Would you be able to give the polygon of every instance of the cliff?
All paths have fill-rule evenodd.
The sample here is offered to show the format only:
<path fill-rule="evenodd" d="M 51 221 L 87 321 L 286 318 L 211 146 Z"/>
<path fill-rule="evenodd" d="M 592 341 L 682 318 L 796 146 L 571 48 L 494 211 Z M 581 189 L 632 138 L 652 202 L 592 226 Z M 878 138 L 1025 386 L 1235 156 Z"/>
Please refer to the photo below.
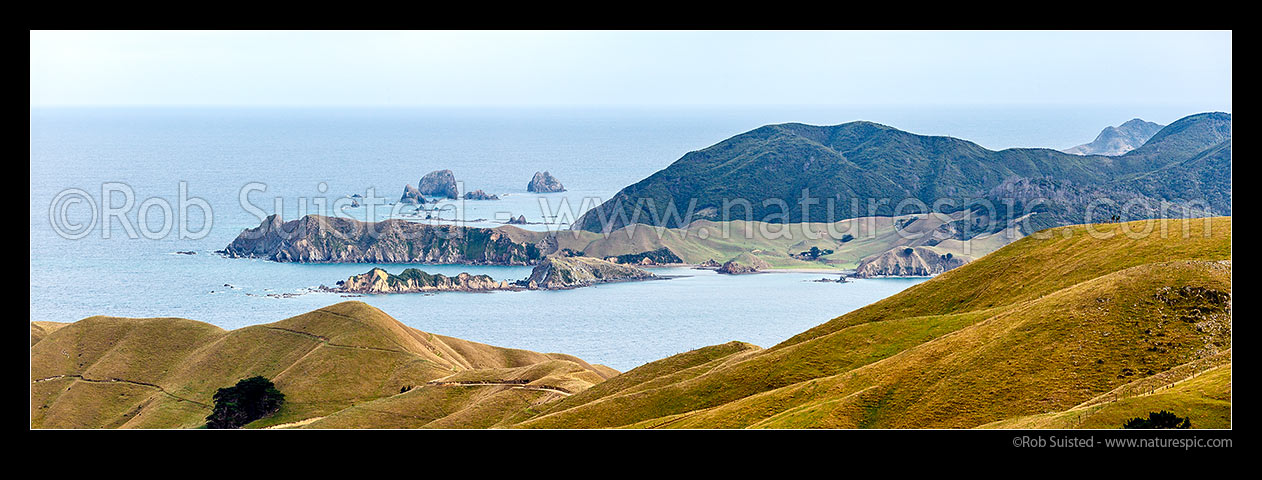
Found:
<path fill-rule="evenodd" d="M 430 274 L 418 269 L 408 268 L 398 275 L 390 274 L 381 268 L 374 268 L 369 272 L 353 276 L 339 283 L 339 287 L 333 290 L 342 292 L 370 294 L 413 293 L 443 291 L 460 291 L 469 292 L 513 289 L 508 282 L 497 281 L 486 275 L 473 275 L 463 272 L 454 277 L 437 274 Z"/>
<path fill-rule="evenodd" d="M 896 247 L 876 255 L 864 259 L 856 269 L 855 276 L 861 278 L 891 276 L 930 276 L 940 274 L 964 264 L 967 260 L 952 253 L 941 253 L 930 247 L 916 246 L 918 247 Z"/>
<path fill-rule="evenodd" d="M 455 264 L 533 265 L 543 256 L 534 244 L 515 240 L 497 229 L 423 224 L 397 219 L 368 223 L 346 218 L 310 215 L 284 223 L 276 214 L 266 218 L 258 227 L 245 230 L 219 254 L 234 258 L 261 258 L 281 262 L 326 263 L 408 263 Z"/>
<path fill-rule="evenodd" d="M 519 283 L 530 289 L 570 289 L 604 283 L 658 278 L 656 275 L 636 267 L 627 265 L 621 265 L 590 257 L 573 257 L 549 256 L 542 259 L 527 279 Z"/>

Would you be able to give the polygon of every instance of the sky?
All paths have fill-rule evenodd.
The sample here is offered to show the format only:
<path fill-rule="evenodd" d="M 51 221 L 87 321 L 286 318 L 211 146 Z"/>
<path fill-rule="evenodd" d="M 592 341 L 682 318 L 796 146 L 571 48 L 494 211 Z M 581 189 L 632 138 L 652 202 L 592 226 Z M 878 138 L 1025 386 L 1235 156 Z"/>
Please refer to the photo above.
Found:
<path fill-rule="evenodd" d="M 984 31 L 192 31 L 30 31 L 30 106 L 755 106 L 792 105 L 1194 105 L 1200 109 L 1231 111 L 1231 32 L 1170 31 Z"/>

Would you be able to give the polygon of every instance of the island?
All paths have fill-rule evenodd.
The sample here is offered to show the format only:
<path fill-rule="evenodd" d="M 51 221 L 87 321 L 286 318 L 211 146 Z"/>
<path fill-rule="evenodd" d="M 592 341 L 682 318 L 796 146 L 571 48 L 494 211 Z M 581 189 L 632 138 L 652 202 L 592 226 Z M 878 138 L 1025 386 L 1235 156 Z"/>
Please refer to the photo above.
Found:
<path fill-rule="evenodd" d="M 547 171 L 539 172 L 537 171 L 527 186 L 527 191 L 535 193 L 550 193 L 563 192 L 566 190 L 561 183 Z"/>
<path fill-rule="evenodd" d="M 417 190 L 423 195 L 453 199 L 458 199 L 458 187 L 453 172 L 448 169 L 444 169 L 431 172 L 422 177 L 418 184 Z"/>
<path fill-rule="evenodd" d="M 642 269 L 628 265 L 622 265 L 591 257 L 568 257 L 555 255 L 546 257 L 534 269 L 529 277 L 520 283 L 527 288 L 551 290 L 571 289 L 605 283 L 655 279 L 659 277 Z"/>
<path fill-rule="evenodd" d="M 932 247 L 918 246 L 914 247 L 897 247 L 877 255 L 864 259 L 856 269 L 855 276 L 859 278 L 921 276 L 934 276 L 962 265 L 970 259 L 947 252 L 940 252 Z"/>
<path fill-rule="evenodd" d="M 458 291 L 471 292 L 515 289 L 510 283 L 493 279 L 487 275 L 473 275 L 463 272 L 452 278 L 441 274 L 430 274 L 415 268 L 406 269 L 398 275 L 390 274 L 382 268 L 374 268 L 366 273 L 352 276 L 344 281 L 339 281 L 336 288 L 329 290 L 342 293 L 379 294 L 432 292 L 441 291 Z"/>
<path fill-rule="evenodd" d="M 717 269 L 717 273 L 728 274 L 742 274 L 755 273 L 770 268 L 769 264 L 747 252 L 744 252 L 725 263 Z"/>
<path fill-rule="evenodd" d="M 337 282 L 336 287 L 321 289 L 336 293 L 375 294 L 423 293 L 448 291 L 475 292 L 530 290 L 565 290 L 607 283 L 655 279 L 662 278 L 637 267 L 617 264 L 594 258 L 582 257 L 547 256 L 535 267 L 528 278 L 515 282 L 498 281 L 487 275 L 474 275 L 464 272 L 452 277 L 440 274 L 431 274 L 416 268 L 408 268 L 396 276 L 383 269 L 375 267 L 368 272 L 352 276 L 346 280 Z"/>

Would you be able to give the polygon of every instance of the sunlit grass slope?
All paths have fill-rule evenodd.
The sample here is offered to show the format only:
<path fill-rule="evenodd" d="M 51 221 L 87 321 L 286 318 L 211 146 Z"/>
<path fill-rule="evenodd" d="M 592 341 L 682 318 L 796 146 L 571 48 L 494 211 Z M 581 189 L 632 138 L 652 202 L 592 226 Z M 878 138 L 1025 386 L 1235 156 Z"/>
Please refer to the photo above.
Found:
<path fill-rule="evenodd" d="M 402 391 L 448 375 L 486 370 L 484 378 L 510 374 L 521 379 L 546 381 L 576 392 L 617 373 L 606 367 L 590 365 L 575 357 L 495 347 L 428 333 L 405 326 L 379 310 L 361 302 L 344 302 L 274 323 L 227 331 L 202 322 L 173 318 L 143 319 L 92 317 L 56 329 L 31 346 L 32 427 L 94 428 L 115 427 L 196 427 L 203 424 L 216 390 L 256 374 L 272 379 L 287 398 L 278 414 L 250 425 L 256 427 L 295 422 L 331 415 L 349 407 L 400 395 Z M 456 389 L 440 389 L 439 394 L 456 393 Z"/>
<path fill-rule="evenodd" d="M 894 427 L 975 427 L 1006 419 L 1065 411 L 1120 387 L 1186 365 L 1194 366 L 1230 348 L 1231 219 L 1170 220 L 1166 234 L 1126 235 L 1143 230 L 1144 222 L 1057 228 L 1021 240 L 980 259 L 872 305 L 830 321 L 771 348 L 739 354 L 694 367 L 665 371 L 656 362 L 625 373 L 626 377 L 669 377 L 643 389 L 612 390 L 618 378 L 551 406 L 521 427 Z"/>
<path fill-rule="evenodd" d="M 663 247 L 668 248 L 687 263 L 697 264 L 712 260 L 723 263 L 743 253 L 753 254 L 775 268 L 853 268 L 863 259 L 897 247 L 932 245 L 944 254 L 949 252 L 966 259 L 980 257 L 1021 237 L 1022 233 L 1012 229 L 963 241 L 955 239 L 936 239 L 933 232 L 949 222 L 971 219 L 967 212 L 949 215 L 935 214 L 853 218 L 832 223 L 797 223 L 783 224 L 741 220 L 727 221 L 697 220 L 682 228 L 666 228 L 639 224 L 612 231 L 608 235 L 578 230 L 567 230 L 556 233 L 558 246 L 598 258 L 651 251 Z M 509 226 L 499 229 L 519 241 L 539 242 L 546 236 L 546 232 L 532 232 Z M 834 251 L 815 262 L 792 257 L 813 247 Z"/>

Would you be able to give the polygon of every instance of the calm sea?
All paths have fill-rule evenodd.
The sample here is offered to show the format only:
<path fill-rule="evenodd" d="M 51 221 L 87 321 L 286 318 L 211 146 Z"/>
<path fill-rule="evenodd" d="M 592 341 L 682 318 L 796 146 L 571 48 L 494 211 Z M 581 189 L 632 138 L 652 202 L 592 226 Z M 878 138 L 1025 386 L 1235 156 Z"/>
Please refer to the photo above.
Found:
<path fill-rule="evenodd" d="M 32 109 L 30 159 L 30 319 L 69 322 L 93 315 L 186 317 L 230 329 L 279 320 L 345 299 L 320 292 L 280 299 L 267 294 L 297 293 L 367 271 L 371 265 L 297 265 L 215 256 L 243 229 L 259 224 L 258 212 L 281 211 L 286 219 L 317 212 L 317 198 L 332 206 L 351 194 L 374 194 L 391 202 L 429 170 L 451 169 L 466 191 L 478 189 L 503 196 L 499 202 L 443 202 L 440 218 L 461 217 L 483 226 L 521 214 L 533 222 L 560 222 L 673 162 L 684 154 L 765 124 L 795 121 L 822 125 L 868 119 L 917 133 L 957 136 L 994 149 L 1022 146 L 1063 148 L 1090 141 L 1103 128 L 1136 117 L 1165 124 L 1197 110 L 1171 107 L 883 108 L 807 108 L 721 109 L 288 109 L 156 108 Z M 694 348 L 738 339 L 768 347 L 822 322 L 895 293 L 922 279 L 862 280 L 844 284 L 810 282 L 821 274 L 780 273 L 730 277 L 689 269 L 660 269 L 656 273 L 682 276 L 668 281 L 618 284 L 568 291 L 358 297 L 417 329 L 501 346 L 566 353 L 622 370 Z M 469 271 L 511 281 L 528 276 L 529 267 L 425 266 L 426 271 L 449 274 Z M 534 171 L 547 170 L 566 185 L 567 193 L 531 195 L 524 190 Z M 203 209 L 180 207 L 181 187 L 189 205 L 205 202 L 211 209 L 209 230 Z M 356 218 L 385 217 L 388 206 L 371 215 L 364 207 L 343 212 Z M 125 221 L 104 214 L 108 207 L 118 208 Z M 395 273 L 405 266 L 380 265 Z"/>

